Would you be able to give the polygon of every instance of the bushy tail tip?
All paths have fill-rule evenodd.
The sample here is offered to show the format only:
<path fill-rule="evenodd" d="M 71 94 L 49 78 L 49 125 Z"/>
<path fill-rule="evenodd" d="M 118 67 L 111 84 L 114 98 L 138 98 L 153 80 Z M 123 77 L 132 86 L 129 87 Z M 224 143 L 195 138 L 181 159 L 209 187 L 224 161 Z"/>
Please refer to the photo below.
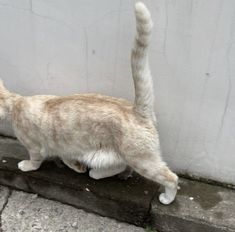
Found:
<path fill-rule="evenodd" d="M 137 30 L 137 37 L 136 39 L 144 45 L 148 45 L 150 35 L 152 30 L 153 24 L 150 13 L 146 6 L 141 2 L 139 2 L 135 4 L 135 11 Z"/>
<path fill-rule="evenodd" d="M 135 5 L 135 11 L 136 17 L 139 21 L 140 20 L 148 22 L 150 18 L 151 21 L 151 16 L 149 11 L 145 5 L 141 2 L 137 2 Z"/>

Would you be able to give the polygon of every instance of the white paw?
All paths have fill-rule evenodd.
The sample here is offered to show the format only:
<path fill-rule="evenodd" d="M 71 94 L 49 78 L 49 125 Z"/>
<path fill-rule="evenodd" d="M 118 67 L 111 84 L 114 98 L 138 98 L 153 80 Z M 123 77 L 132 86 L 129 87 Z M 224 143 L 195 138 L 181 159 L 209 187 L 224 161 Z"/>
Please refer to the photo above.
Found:
<path fill-rule="evenodd" d="M 89 172 L 89 176 L 92 178 L 97 180 L 101 178 L 99 174 L 98 176 L 98 173 L 95 171 L 91 169 Z"/>
<path fill-rule="evenodd" d="M 167 205 L 173 202 L 174 200 L 174 198 L 171 198 L 167 197 L 165 193 L 161 193 L 159 197 L 159 200 L 162 204 Z"/>
<path fill-rule="evenodd" d="M 24 172 L 36 170 L 35 166 L 34 168 L 30 160 L 24 160 L 18 163 L 18 168 L 22 171 Z"/>

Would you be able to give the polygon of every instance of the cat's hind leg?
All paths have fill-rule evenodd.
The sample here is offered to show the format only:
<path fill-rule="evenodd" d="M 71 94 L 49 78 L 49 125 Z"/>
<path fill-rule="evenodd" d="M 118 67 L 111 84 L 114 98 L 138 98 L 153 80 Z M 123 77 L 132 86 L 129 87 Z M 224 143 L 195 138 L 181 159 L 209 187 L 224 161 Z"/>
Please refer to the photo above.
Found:
<path fill-rule="evenodd" d="M 37 170 L 41 165 L 41 162 L 42 164 L 44 158 L 43 157 L 40 153 L 40 152 L 33 150 L 29 150 L 30 160 L 24 160 L 18 163 L 18 167 L 20 170 L 25 172 Z"/>
<path fill-rule="evenodd" d="M 176 174 L 173 173 L 161 159 L 161 157 L 151 152 L 147 153 L 148 152 L 144 152 L 144 154 L 140 154 L 134 158 L 133 156 L 129 157 L 126 158 L 128 165 L 129 165 L 138 173 L 146 178 L 163 185 L 165 188 L 165 192 L 161 194 L 160 193 L 159 200 L 162 204 L 169 204 L 174 201 L 175 197 L 177 193 L 178 178 Z"/>
<path fill-rule="evenodd" d="M 70 168 L 75 171 L 79 173 L 84 173 L 88 170 L 87 169 L 86 165 L 85 165 L 82 163 L 78 161 L 74 160 L 72 160 L 62 159 L 65 164 Z"/>
<path fill-rule="evenodd" d="M 94 179 L 100 179 L 110 177 L 118 174 L 124 171 L 125 171 L 126 167 L 126 165 L 124 164 L 120 165 L 111 167 L 103 168 L 98 168 L 96 169 L 94 168 L 89 171 L 89 176 Z"/>

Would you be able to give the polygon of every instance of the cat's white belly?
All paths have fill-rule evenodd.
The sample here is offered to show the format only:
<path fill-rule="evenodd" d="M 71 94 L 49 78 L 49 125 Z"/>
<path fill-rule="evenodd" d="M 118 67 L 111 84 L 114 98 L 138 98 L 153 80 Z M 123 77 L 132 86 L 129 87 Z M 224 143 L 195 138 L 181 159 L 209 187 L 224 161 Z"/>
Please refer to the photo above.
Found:
<path fill-rule="evenodd" d="M 121 165 L 125 163 L 123 159 L 120 155 L 115 152 L 111 150 L 101 150 L 103 149 L 97 150 L 85 150 L 73 147 L 73 149 L 72 149 L 68 147 L 67 148 L 59 150 L 55 149 L 51 150 L 50 148 L 47 152 L 46 156 L 57 156 L 61 158 L 62 159 L 70 160 L 72 161 L 76 160 L 85 164 L 89 167 L 92 168 L 104 168 Z"/>
<path fill-rule="evenodd" d="M 98 150 L 96 151 L 91 151 L 81 156 L 81 160 L 80 161 L 84 163 L 88 166 L 94 168 L 105 168 L 113 166 L 118 166 L 125 163 L 121 156 L 113 151 Z"/>

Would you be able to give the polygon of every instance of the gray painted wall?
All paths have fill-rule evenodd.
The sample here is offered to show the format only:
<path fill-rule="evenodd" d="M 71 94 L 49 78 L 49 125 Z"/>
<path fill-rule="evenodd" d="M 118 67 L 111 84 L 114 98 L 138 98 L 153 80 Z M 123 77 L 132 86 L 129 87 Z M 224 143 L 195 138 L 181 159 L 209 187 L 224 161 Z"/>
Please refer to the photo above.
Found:
<path fill-rule="evenodd" d="M 145 1 L 152 13 L 155 24 L 150 52 L 150 59 L 154 80 L 156 100 L 155 107 L 159 122 L 159 130 L 164 158 L 174 170 L 235 184 L 235 92 L 234 88 L 235 72 L 235 51 L 234 47 L 235 37 L 235 0 L 150 0 Z M 132 100 L 134 95 L 131 75 L 129 58 L 135 29 L 135 22 L 132 8 L 134 1 L 126 0 L 0 0 L 0 75 L 10 90 L 26 95 L 39 94 L 70 94 L 80 92 L 96 92 L 125 98 Z M 2 123 L 2 133 L 11 133 L 7 123 Z"/>

